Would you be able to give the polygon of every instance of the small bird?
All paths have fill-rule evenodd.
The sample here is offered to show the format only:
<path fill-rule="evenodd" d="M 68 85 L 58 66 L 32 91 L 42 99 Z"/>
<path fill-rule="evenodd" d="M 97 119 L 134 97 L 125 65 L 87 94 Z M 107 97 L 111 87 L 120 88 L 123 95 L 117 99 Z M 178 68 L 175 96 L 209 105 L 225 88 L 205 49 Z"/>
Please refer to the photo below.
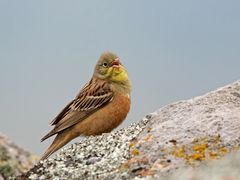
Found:
<path fill-rule="evenodd" d="M 89 136 L 92 135 L 98 135 L 109 132 L 121 124 L 126 117 L 130 109 L 131 100 L 130 96 L 131 92 L 131 85 L 126 68 L 122 65 L 118 56 L 111 52 L 105 52 L 100 57 L 96 65 L 92 78 L 83 88 L 78 94 L 56 117 L 50 124 L 55 127 L 40 140 L 43 141 L 52 136 L 57 134 L 54 140 L 42 157 L 41 160 L 48 158 L 52 154 L 73 139 L 81 135 Z"/>

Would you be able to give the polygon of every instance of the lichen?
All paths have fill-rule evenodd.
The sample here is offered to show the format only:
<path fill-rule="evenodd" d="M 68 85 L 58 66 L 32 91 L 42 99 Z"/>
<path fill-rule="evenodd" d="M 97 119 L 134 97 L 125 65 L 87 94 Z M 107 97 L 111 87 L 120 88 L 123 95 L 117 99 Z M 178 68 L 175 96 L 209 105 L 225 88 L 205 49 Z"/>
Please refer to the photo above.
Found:
<path fill-rule="evenodd" d="M 0 174 L 6 179 L 9 177 L 13 176 L 15 174 L 15 170 L 13 169 L 15 169 L 13 165 L 10 161 L 0 161 Z"/>
<path fill-rule="evenodd" d="M 0 147 L 0 174 L 6 179 L 11 176 L 14 175 L 15 171 L 15 169 L 13 163 L 12 163 L 9 155 L 5 147 L 1 146 Z"/>
<path fill-rule="evenodd" d="M 6 161 L 10 159 L 10 157 L 5 147 L 4 147 L 0 145 L 0 161 Z"/>
<path fill-rule="evenodd" d="M 229 153 L 230 151 L 231 150 L 226 147 L 225 147 L 221 140 L 221 136 L 217 136 L 213 137 L 209 137 L 199 138 L 195 139 L 192 143 L 184 145 L 179 145 L 176 143 L 173 144 L 173 149 L 172 153 L 175 157 L 185 159 L 188 164 L 190 164 L 194 165 L 194 163 L 198 161 L 211 160 L 218 159 Z"/>
<path fill-rule="evenodd" d="M 138 149 L 132 149 L 131 152 L 132 155 L 136 155 L 135 156 L 140 154 L 140 153 Z"/>

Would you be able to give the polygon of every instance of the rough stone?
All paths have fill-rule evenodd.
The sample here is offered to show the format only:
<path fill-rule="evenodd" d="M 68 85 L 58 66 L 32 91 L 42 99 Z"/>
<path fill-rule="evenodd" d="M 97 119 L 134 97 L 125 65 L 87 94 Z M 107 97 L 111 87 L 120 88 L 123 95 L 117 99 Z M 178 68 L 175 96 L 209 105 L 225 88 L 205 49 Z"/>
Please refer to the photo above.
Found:
<path fill-rule="evenodd" d="M 240 152 L 236 152 L 229 155 L 228 155 L 220 160 L 214 161 L 209 163 L 207 166 L 203 165 L 199 167 L 199 169 L 194 168 L 196 169 L 190 167 L 186 169 L 182 169 L 171 175 L 167 177 L 161 178 L 157 177 L 156 179 L 161 180 L 208 180 L 239 180 L 240 178 L 240 169 L 239 171 L 240 163 Z"/>
<path fill-rule="evenodd" d="M 146 127 L 139 135 L 133 143 L 130 150 L 135 155 L 126 163 L 128 167 L 127 171 L 132 171 L 132 165 L 135 169 L 138 168 L 131 177 L 138 176 L 143 176 L 154 175 L 160 177 L 166 176 L 174 172 L 178 169 L 186 167 L 196 167 L 215 159 L 219 159 L 229 153 L 233 151 L 239 150 L 240 144 L 240 99 L 238 95 L 240 92 L 240 81 L 239 81 L 232 84 L 206 94 L 206 95 L 187 100 L 174 103 L 162 108 L 153 114 Z"/>
<path fill-rule="evenodd" d="M 15 144 L 8 138 L 0 133 L 0 180 L 3 179 L 7 179 L 11 177 L 11 176 L 15 176 L 25 172 L 31 168 L 32 168 L 35 163 L 36 163 L 38 158 L 37 157 L 31 153 L 21 148 Z"/>

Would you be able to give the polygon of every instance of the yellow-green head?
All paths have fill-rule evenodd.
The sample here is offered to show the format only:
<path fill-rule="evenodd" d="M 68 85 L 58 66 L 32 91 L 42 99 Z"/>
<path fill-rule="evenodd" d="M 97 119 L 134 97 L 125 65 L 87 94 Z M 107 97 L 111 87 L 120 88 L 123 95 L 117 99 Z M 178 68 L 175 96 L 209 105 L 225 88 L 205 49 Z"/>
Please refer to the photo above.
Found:
<path fill-rule="evenodd" d="M 107 79 L 111 81 L 122 83 L 125 81 L 128 81 L 128 74 L 126 68 L 121 64 L 120 60 L 116 54 L 109 52 L 104 52 L 100 57 L 95 69 L 94 75 L 102 79 Z"/>
<path fill-rule="evenodd" d="M 114 83 L 123 85 L 128 86 L 129 86 L 130 89 L 131 84 L 129 79 L 127 70 L 126 69 L 121 63 L 119 57 L 115 54 L 111 52 L 104 52 L 100 57 L 95 68 L 94 75 L 94 76 L 99 78 L 102 79 L 107 80 Z"/>

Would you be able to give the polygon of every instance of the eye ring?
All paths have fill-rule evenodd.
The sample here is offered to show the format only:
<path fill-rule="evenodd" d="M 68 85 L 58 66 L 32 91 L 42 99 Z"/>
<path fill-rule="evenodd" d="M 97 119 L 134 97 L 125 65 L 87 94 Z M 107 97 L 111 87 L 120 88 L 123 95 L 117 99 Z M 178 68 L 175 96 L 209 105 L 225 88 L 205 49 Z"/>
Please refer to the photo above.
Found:
<path fill-rule="evenodd" d="M 108 67 L 108 63 L 106 62 L 105 62 L 101 65 L 104 67 Z"/>

